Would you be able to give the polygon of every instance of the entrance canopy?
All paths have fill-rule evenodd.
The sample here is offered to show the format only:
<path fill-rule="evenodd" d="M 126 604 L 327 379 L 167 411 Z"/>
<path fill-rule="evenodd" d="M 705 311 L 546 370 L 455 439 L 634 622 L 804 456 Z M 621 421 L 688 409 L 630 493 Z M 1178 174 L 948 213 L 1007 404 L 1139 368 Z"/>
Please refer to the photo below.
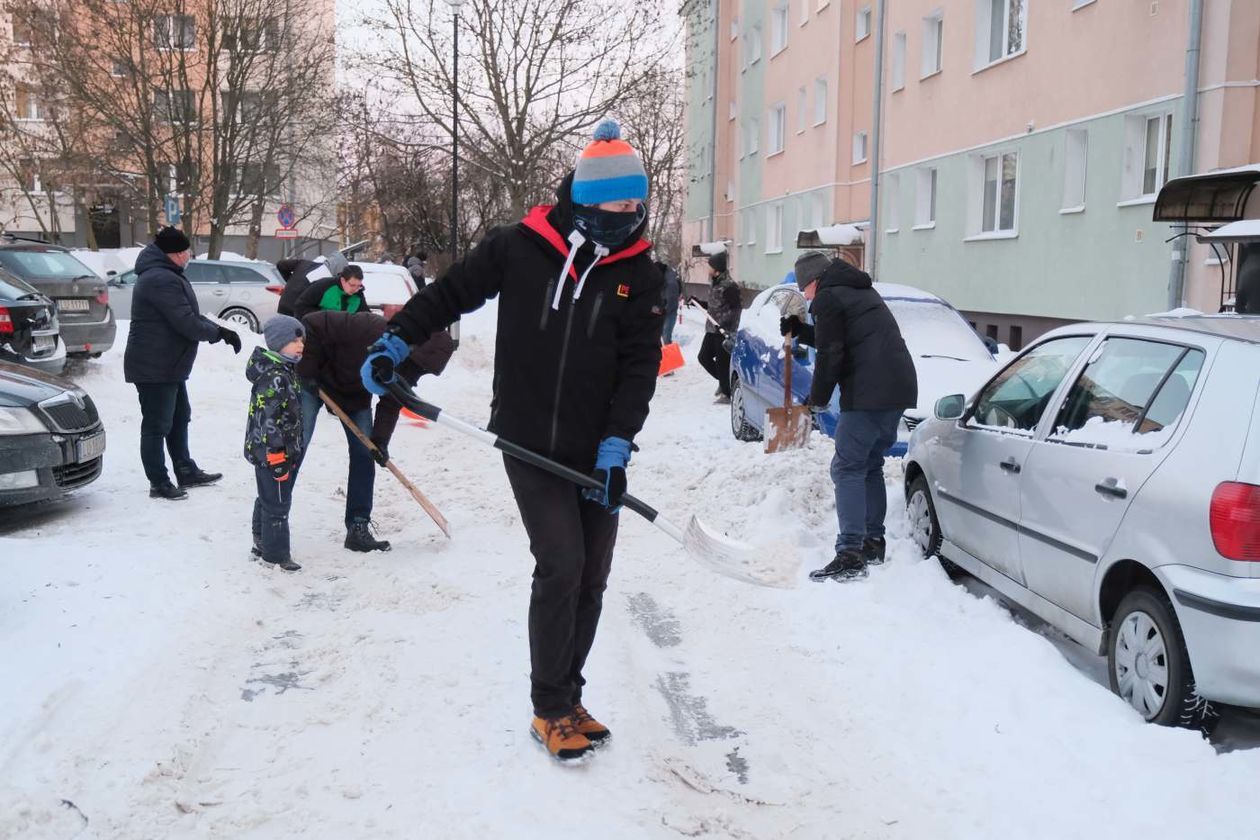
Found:
<path fill-rule="evenodd" d="M 1208 224 L 1222 224 L 1250 218 L 1260 218 L 1260 193 L 1253 202 L 1253 192 L 1260 179 L 1260 163 L 1247 166 L 1173 179 L 1164 185 L 1157 196 L 1153 216 L 1155 222 L 1166 222 Z"/>

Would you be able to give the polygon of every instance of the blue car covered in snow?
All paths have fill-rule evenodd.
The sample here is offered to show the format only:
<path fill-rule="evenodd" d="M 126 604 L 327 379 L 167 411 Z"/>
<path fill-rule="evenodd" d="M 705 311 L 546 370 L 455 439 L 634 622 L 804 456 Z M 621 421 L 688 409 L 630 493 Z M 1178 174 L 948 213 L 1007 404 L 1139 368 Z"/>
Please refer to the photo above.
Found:
<path fill-rule="evenodd" d="M 897 442 L 889 449 L 889 455 L 904 455 L 912 428 L 929 415 L 938 397 L 959 393 L 973 394 L 997 369 L 998 364 L 974 330 L 953 307 L 933 294 L 908 286 L 880 283 L 875 286 L 893 313 L 912 356 L 918 376 L 919 405 L 905 411 Z M 779 318 L 794 314 L 809 323 L 808 303 L 793 282 L 763 290 L 743 314 L 731 358 L 731 428 L 735 438 L 748 442 L 762 439 L 766 408 L 783 405 L 785 366 L 782 337 L 779 330 Z M 816 350 L 797 342 L 791 352 L 793 401 L 803 405 L 810 391 Z M 837 388 L 826 411 L 815 416 L 820 431 L 833 437 L 839 414 L 839 393 Z"/>

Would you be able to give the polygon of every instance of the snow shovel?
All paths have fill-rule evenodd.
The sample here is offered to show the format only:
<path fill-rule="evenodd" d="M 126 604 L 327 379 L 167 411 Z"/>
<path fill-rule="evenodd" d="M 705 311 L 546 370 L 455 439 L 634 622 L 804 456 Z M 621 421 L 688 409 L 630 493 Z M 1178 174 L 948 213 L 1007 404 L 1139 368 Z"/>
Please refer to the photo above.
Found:
<path fill-rule="evenodd" d="M 671 343 L 662 346 L 662 356 L 658 372 L 658 376 L 663 376 L 676 370 L 684 366 L 685 362 L 680 347 L 677 343 Z"/>
<path fill-rule="evenodd" d="M 409 492 L 444 534 L 448 539 L 451 535 L 448 522 L 438 509 L 402 472 L 390 459 L 385 461 L 385 466 Z M 323 390 L 319 389 L 318 393 L 321 399 L 328 407 L 374 456 L 379 455 L 379 449 Z"/>
<path fill-rule="evenodd" d="M 767 409 L 766 414 L 765 453 L 772 454 L 786 450 L 806 447 L 813 427 L 812 413 L 807 406 L 794 405 L 791 387 L 792 377 L 792 334 L 784 335 L 783 357 L 785 369 L 784 374 L 784 407 Z"/>
<path fill-rule="evenodd" d="M 665 519 L 653 508 L 628 493 L 622 496 L 622 505 L 640 515 L 682 545 L 693 558 L 722 575 L 751 584 L 781 588 L 793 588 L 798 562 L 794 546 L 784 543 L 758 549 L 715 533 L 692 515 L 684 529 Z M 446 426 L 534 466 L 586 488 L 601 489 L 603 485 L 594 478 L 567 467 L 444 412 L 439 407 L 421 400 L 412 389 L 398 380 L 384 386 L 402 404 L 439 426 Z"/>

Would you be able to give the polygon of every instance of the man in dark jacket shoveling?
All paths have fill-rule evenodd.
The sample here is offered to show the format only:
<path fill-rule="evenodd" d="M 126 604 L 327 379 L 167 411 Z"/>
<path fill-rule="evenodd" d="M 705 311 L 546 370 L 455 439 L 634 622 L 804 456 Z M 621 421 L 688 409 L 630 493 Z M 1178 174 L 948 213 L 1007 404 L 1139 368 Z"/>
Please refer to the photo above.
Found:
<path fill-rule="evenodd" d="M 688 304 L 697 304 L 706 310 L 710 320 L 706 325 L 706 330 L 697 358 L 702 367 L 717 380 L 718 386 L 716 394 L 719 402 L 728 402 L 731 395 L 730 380 L 730 363 L 734 337 L 738 329 L 742 310 L 742 301 L 740 289 L 728 272 L 728 257 L 726 251 L 709 256 L 708 265 L 710 270 L 711 284 L 707 302 L 693 296 L 688 298 Z"/>
<path fill-rule="evenodd" d="M 239 353 L 242 345 L 236 333 L 202 316 L 193 290 L 183 271 L 192 258 L 191 243 L 181 230 L 169 226 L 160 230 L 154 241 L 139 253 L 135 268 L 138 275 L 133 298 L 130 325 L 124 359 L 124 379 L 136 386 L 141 407 L 140 450 L 144 470 L 150 484 L 150 497 L 177 500 L 187 498 L 186 488 L 211 484 L 222 478 L 221 473 L 208 473 L 198 468 L 189 451 L 188 434 L 191 413 L 186 384 L 195 361 L 199 342 L 215 343 L 222 340 Z M 178 486 L 173 484 L 165 464 L 164 448 L 169 452 Z"/>
<path fill-rule="evenodd" d="M 390 370 L 408 356 L 410 347 L 497 296 L 499 306 L 490 430 L 505 439 L 596 478 L 602 490 L 584 490 L 539 468 L 505 456 L 505 467 L 535 559 L 529 617 L 533 718 L 530 732 L 556 760 L 579 760 L 610 734 L 583 706 L 583 668 L 594 639 L 611 564 L 632 441 L 646 419 L 659 368 L 662 319 L 659 304 L 663 279 L 648 258 L 649 243 L 641 237 L 647 221 L 647 178 L 637 154 L 620 136 L 616 123 L 603 122 L 558 190 L 556 205 L 533 208 L 519 224 L 493 232 L 433 284 L 420 291 L 393 320 L 362 370 L 366 386 L 380 394 L 384 390 L 373 378 L 373 363 Z"/>
<path fill-rule="evenodd" d="M 886 550 L 884 521 L 887 501 L 883 470 L 884 453 L 895 441 L 904 409 L 917 405 L 917 373 L 898 326 L 868 274 L 839 259 L 832 259 L 819 252 L 808 252 L 795 262 L 795 279 L 810 304 L 814 325 L 806 325 L 795 315 L 781 319 L 781 330 L 818 349 L 808 404 L 815 411 L 825 410 L 837 385 L 840 389 L 840 414 L 835 436 L 835 453 L 831 466 L 839 526 L 834 559 L 825 567 L 810 574 L 811 580 L 851 580 L 867 576 L 867 565 L 883 563 Z"/>

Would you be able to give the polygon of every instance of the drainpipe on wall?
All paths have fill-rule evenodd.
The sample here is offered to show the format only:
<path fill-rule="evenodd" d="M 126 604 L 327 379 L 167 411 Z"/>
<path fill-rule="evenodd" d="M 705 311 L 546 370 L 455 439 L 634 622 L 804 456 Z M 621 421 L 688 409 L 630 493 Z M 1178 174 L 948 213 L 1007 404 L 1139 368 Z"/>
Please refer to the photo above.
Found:
<path fill-rule="evenodd" d="M 1181 132 L 1181 146 L 1176 177 L 1193 175 L 1198 122 L 1199 61 L 1202 30 L 1203 0 L 1190 0 L 1190 23 L 1185 65 L 1185 85 Z M 1190 244 L 1187 224 L 1178 225 L 1181 236 L 1175 239 L 1168 291 L 1168 309 L 1174 309 L 1183 306 L 1186 271 Z"/>
<path fill-rule="evenodd" d="M 719 88 L 719 74 L 720 68 L 719 53 L 721 40 L 720 23 L 720 0 L 710 0 L 714 34 L 712 59 L 713 75 L 711 99 L 712 106 L 710 167 L 711 191 L 710 225 L 707 240 L 716 242 L 716 211 L 718 199 L 717 165 L 716 161 L 718 122 L 718 104 L 717 95 Z"/>
<path fill-rule="evenodd" d="M 870 205 L 867 241 L 867 263 L 871 277 L 878 281 L 879 210 L 881 130 L 882 122 L 883 59 L 885 42 L 885 8 L 886 0 L 876 0 L 874 86 L 871 144 L 868 156 L 871 175 L 870 182 Z"/>

